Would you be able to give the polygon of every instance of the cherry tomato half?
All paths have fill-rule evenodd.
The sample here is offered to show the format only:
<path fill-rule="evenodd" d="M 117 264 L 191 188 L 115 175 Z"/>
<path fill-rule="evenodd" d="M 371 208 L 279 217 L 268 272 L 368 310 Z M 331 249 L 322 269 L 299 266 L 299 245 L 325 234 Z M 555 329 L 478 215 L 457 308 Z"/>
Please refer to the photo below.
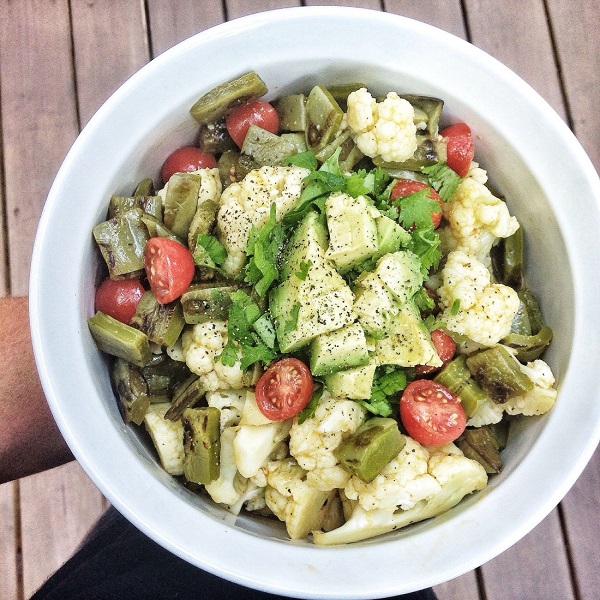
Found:
<path fill-rule="evenodd" d="M 466 123 L 462 122 L 450 126 L 441 131 L 440 135 L 446 139 L 447 145 L 447 158 L 446 163 L 451 168 L 461 177 L 465 177 L 468 173 L 472 161 L 474 157 L 474 145 L 471 130 Z"/>
<path fill-rule="evenodd" d="M 409 384 L 405 389 L 400 400 L 400 416 L 405 429 L 412 438 L 423 445 L 442 445 L 456 440 L 465 429 L 467 418 L 460 401 L 450 390 L 435 381 L 427 379 L 417 379 Z"/>
<path fill-rule="evenodd" d="M 256 125 L 272 133 L 276 134 L 279 129 L 279 117 L 277 112 L 273 106 L 267 102 L 262 100 L 255 100 L 239 106 L 229 113 L 226 118 L 226 127 L 231 137 L 237 145 L 241 148 L 249 128 L 252 125 Z"/>
<path fill-rule="evenodd" d="M 438 355 L 443 364 L 442 367 L 435 367 L 427 365 L 420 365 L 415 368 L 415 371 L 418 376 L 424 375 L 436 372 L 452 360 L 456 351 L 456 342 L 446 332 L 441 329 L 436 329 L 431 332 L 431 339 L 434 345 Z"/>
<path fill-rule="evenodd" d="M 131 279 L 115 280 L 107 278 L 100 285 L 96 291 L 95 298 L 95 310 L 106 313 L 124 324 L 129 324 L 136 310 L 138 304 L 145 290 L 139 280 L 135 278 Z"/>
<path fill-rule="evenodd" d="M 312 376 L 307 366 L 301 361 L 295 358 L 284 358 L 272 364 L 260 378 L 255 389 L 255 394 L 257 405 L 264 416 L 273 421 L 282 421 L 292 417 L 301 412 L 309 402 L 314 388 Z"/>
<path fill-rule="evenodd" d="M 160 304 L 165 304 L 174 301 L 186 291 L 192 280 L 195 270 L 195 264 L 191 253 L 185 246 L 171 239 L 159 237 L 154 237 L 147 242 L 144 253 L 144 265 L 151 290 Z"/>
<path fill-rule="evenodd" d="M 190 172 L 205 168 L 215 168 L 217 165 L 215 157 L 211 154 L 207 153 L 196 147 L 189 146 L 177 149 L 166 159 L 162 166 L 161 175 L 164 183 L 166 183 L 174 173 L 183 172 Z"/>
<path fill-rule="evenodd" d="M 393 200 L 404 197 L 428 188 L 430 190 L 427 196 L 435 201 L 439 204 L 440 208 L 438 211 L 432 211 L 431 215 L 434 228 L 438 227 L 442 218 L 442 213 L 441 208 L 443 201 L 435 190 L 423 182 L 407 179 L 399 179 L 392 189 L 390 197 Z"/>

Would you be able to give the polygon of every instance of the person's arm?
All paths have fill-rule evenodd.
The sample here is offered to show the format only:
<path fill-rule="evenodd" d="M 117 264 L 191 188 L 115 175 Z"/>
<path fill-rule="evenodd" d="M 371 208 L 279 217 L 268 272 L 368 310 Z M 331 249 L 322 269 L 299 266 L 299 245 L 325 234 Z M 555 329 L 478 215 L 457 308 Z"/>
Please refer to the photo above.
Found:
<path fill-rule="evenodd" d="M 43 393 L 35 365 L 30 335 L 27 298 L 22 297 L 0 298 L 0 483 L 26 476 L 63 464 L 74 458 L 55 423 Z"/>

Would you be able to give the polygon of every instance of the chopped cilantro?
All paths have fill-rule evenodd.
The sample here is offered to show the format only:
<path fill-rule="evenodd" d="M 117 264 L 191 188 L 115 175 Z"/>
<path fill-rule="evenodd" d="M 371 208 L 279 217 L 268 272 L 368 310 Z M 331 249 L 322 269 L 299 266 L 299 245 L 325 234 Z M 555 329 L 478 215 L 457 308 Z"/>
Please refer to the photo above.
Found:
<path fill-rule="evenodd" d="M 453 302 L 452 306 L 450 311 L 453 316 L 457 315 L 460 309 L 460 299 L 456 298 Z"/>
<path fill-rule="evenodd" d="M 317 170 L 318 165 L 316 157 L 314 153 L 310 151 L 304 151 L 306 152 L 301 152 L 288 157 L 284 158 L 281 163 L 283 165 L 291 165 L 309 169 L 309 170 L 313 171 Z"/>
<path fill-rule="evenodd" d="M 308 271 L 312 263 L 312 261 L 308 260 L 310 261 L 301 261 L 300 265 L 299 266 L 299 270 L 295 272 L 295 276 L 304 281 L 308 275 Z"/>
<path fill-rule="evenodd" d="M 195 264 L 200 267 L 217 268 L 224 263 L 227 257 L 227 252 L 225 248 L 215 236 L 208 234 L 199 234 L 193 256 Z"/>
<path fill-rule="evenodd" d="M 433 226 L 431 212 L 440 212 L 439 204 L 428 196 L 429 190 L 426 188 L 393 201 L 400 211 L 399 219 L 402 225 L 407 229 L 415 227 L 417 229 L 425 229 Z"/>
<path fill-rule="evenodd" d="M 245 252 L 250 259 L 245 268 L 245 281 L 253 285 L 257 293 L 262 297 L 279 277 L 278 260 L 284 241 L 284 233 L 282 224 L 276 222 L 276 206 L 274 202 L 271 206 L 269 220 L 261 228 L 251 228 Z"/>
<path fill-rule="evenodd" d="M 296 302 L 293 307 L 290 314 L 290 320 L 286 321 L 283 327 L 283 333 L 286 334 L 292 332 L 296 328 L 298 321 L 299 314 L 301 306 L 299 302 Z"/>
<path fill-rule="evenodd" d="M 243 370 L 257 362 L 268 364 L 277 357 L 274 334 L 271 336 L 269 329 L 273 327 L 268 318 L 246 292 L 239 290 L 232 293 L 230 297 L 232 302 L 229 308 L 228 321 L 228 341 L 221 354 L 215 358 L 227 366 L 234 366 L 239 359 Z"/>
<path fill-rule="evenodd" d="M 298 421 L 301 425 L 307 418 L 311 418 L 314 414 L 316 409 L 323 394 L 324 390 L 324 386 L 321 385 L 315 389 L 306 407 L 299 413 L 298 417 Z"/>
<path fill-rule="evenodd" d="M 393 366 L 382 366 L 377 369 L 374 377 L 371 396 L 368 400 L 358 401 L 363 407 L 373 414 L 385 417 L 389 416 L 394 412 L 394 408 L 398 402 L 398 394 L 407 386 L 407 378 L 404 370 Z"/>
<path fill-rule="evenodd" d="M 444 202 L 449 202 L 456 191 L 462 179 L 456 172 L 447 166 L 445 162 L 441 162 L 430 166 L 421 168 L 421 171 L 427 175 L 430 184 L 436 191 Z"/>

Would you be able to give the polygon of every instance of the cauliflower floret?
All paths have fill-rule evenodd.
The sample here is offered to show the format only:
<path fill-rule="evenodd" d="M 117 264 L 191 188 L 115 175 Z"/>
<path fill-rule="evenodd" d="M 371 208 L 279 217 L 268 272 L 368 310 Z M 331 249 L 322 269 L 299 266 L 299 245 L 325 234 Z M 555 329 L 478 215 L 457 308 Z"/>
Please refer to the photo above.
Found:
<path fill-rule="evenodd" d="M 316 488 L 325 491 L 344 487 L 351 475 L 341 467 L 338 460 L 333 453 L 344 438 L 355 431 L 365 420 L 365 409 L 354 401 L 332 397 L 328 397 L 324 395 L 313 417 L 307 419 L 302 423 L 295 422 L 290 431 L 290 453 L 297 461 L 300 466 L 308 472 L 307 481 Z"/>
<path fill-rule="evenodd" d="M 344 490 L 346 497 L 351 500 L 358 500 L 360 505 L 366 510 L 381 509 L 394 510 L 399 506 L 403 511 L 411 508 L 419 501 L 430 497 L 439 491 L 441 487 L 438 481 L 428 473 L 428 462 L 430 458 L 430 454 L 427 449 L 408 436 L 403 436 L 406 442 L 405 446 L 395 458 L 387 464 L 378 476 L 371 483 L 366 483 L 356 476 L 352 476 Z"/>
<path fill-rule="evenodd" d="M 512 415 L 520 414 L 528 416 L 545 414 L 554 406 L 558 393 L 554 387 L 555 379 L 553 374 L 548 364 L 540 359 L 538 359 L 525 365 L 519 363 L 519 367 L 522 372 L 530 378 L 534 385 L 533 389 L 508 401 L 500 406 L 508 413 Z"/>
<path fill-rule="evenodd" d="M 184 433 L 183 426 L 180 420 L 174 421 L 163 418 L 165 414 L 170 407 L 170 403 L 155 403 L 150 405 L 144 418 L 144 424 L 152 440 L 157 452 L 162 467 L 171 475 L 183 475 L 184 453 Z"/>
<path fill-rule="evenodd" d="M 390 92 L 382 102 L 378 103 L 364 87 L 351 93 L 348 97 L 347 120 L 353 139 L 358 147 L 363 153 L 372 158 L 379 156 L 386 162 L 403 162 L 410 158 L 417 149 L 417 128 L 414 122 L 414 109 L 408 101 L 399 97 L 395 92 Z"/>
<path fill-rule="evenodd" d="M 234 457 L 234 449 L 233 444 L 237 433 L 235 429 L 231 427 L 227 427 L 221 434 L 220 439 L 220 454 L 219 477 L 204 486 L 211 497 L 216 503 L 228 505 L 234 505 L 245 491 L 248 485 L 247 480 L 239 474 L 237 468 Z"/>
<path fill-rule="evenodd" d="M 484 346 L 492 346 L 509 334 L 512 322 L 519 307 L 520 301 L 516 292 L 509 287 L 501 284 L 492 284 L 490 272 L 481 262 L 461 251 L 453 251 L 448 256 L 442 275 L 442 284 L 438 291 L 440 302 L 444 310 L 442 318 L 449 330 L 459 333 Z"/>
<path fill-rule="evenodd" d="M 234 277 L 240 273 L 246 260 L 245 250 L 251 226 L 260 227 L 268 221 L 271 204 L 276 203 L 276 217 L 278 221 L 293 208 L 300 196 L 303 186 L 303 180 L 309 173 L 308 169 L 295 166 L 264 166 L 250 172 L 242 181 L 232 184 L 223 191 L 220 200 L 220 207 L 217 214 L 217 236 L 226 248 L 228 255 L 222 267 L 230 277 Z"/>
<path fill-rule="evenodd" d="M 199 323 L 182 333 L 182 348 L 188 368 L 200 377 L 204 388 L 208 391 L 231 389 L 241 389 L 243 385 L 244 374 L 238 361 L 234 366 L 230 367 L 215 359 L 222 351 L 227 342 L 227 323 L 219 321 Z"/>
<path fill-rule="evenodd" d="M 392 531 L 413 523 L 436 516 L 448 510 L 457 504 L 467 495 L 477 490 L 483 489 L 487 484 L 487 475 L 484 468 L 477 462 L 465 457 L 454 444 L 449 444 L 433 449 L 422 448 L 413 440 L 407 439 L 408 452 L 415 454 L 415 463 L 407 468 L 416 480 L 423 479 L 423 483 L 417 483 L 413 487 L 414 496 L 410 499 L 408 489 L 410 478 L 394 466 L 388 471 L 390 479 L 381 479 L 379 484 L 388 489 L 395 498 L 406 503 L 407 509 L 394 505 L 392 500 L 385 497 L 386 491 L 380 492 L 375 489 L 378 477 L 368 486 L 373 486 L 359 493 L 353 480 L 346 488 L 345 493 L 350 499 L 348 510 L 352 509 L 350 516 L 343 526 L 326 533 L 313 531 L 314 544 L 323 545 L 344 544 L 366 539 Z M 352 495 L 357 496 L 358 500 L 352 508 Z M 394 477 L 402 479 L 403 483 L 394 484 Z M 424 462 L 426 466 L 423 473 Z"/>
<path fill-rule="evenodd" d="M 222 434 L 226 428 L 239 425 L 246 398 L 247 390 L 227 390 L 213 391 L 206 393 L 206 401 L 209 407 L 219 408 L 220 413 L 220 429 Z"/>
<path fill-rule="evenodd" d="M 269 462 L 266 467 L 266 476 L 268 484 L 265 493 L 265 500 L 268 507 L 280 520 L 285 522 L 288 534 L 293 539 L 304 539 L 312 529 L 320 529 L 327 515 L 327 502 L 338 492 L 334 491 L 324 491 L 314 488 L 305 478 L 306 473 L 296 462 L 292 457 L 287 459 Z"/>
<path fill-rule="evenodd" d="M 494 241 L 498 238 L 505 238 L 515 233 L 519 226 L 517 219 L 510 215 L 506 203 L 494 196 L 485 185 L 487 174 L 481 169 L 477 167 L 471 169 L 468 176 L 461 182 L 451 201 L 446 203 L 442 207 L 448 226 L 440 230 L 445 250 L 461 250 L 476 257 L 483 263 L 489 260 L 488 256 Z"/>

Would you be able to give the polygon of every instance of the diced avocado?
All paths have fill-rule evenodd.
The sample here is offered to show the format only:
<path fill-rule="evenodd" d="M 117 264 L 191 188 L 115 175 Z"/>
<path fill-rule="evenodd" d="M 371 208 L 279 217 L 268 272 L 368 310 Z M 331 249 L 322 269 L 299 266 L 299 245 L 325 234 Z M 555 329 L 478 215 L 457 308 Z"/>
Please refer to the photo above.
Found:
<path fill-rule="evenodd" d="M 358 323 L 351 323 L 339 329 L 317 336 L 310 344 L 310 369 L 313 375 L 319 376 L 354 367 L 366 365 L 369 359 L 366 340 L 363 328 Z"/>
<path fill-rule="evenodd" d="M 325 255 L 327 259 L 331 260 L 342 273 L 351 269 L 356 265 L 374 255 L 378 250 L 378 236 L 376 222 L 371 213 L 365 197 L 361 196 L 356 198 L 344 193 L 330 195 L 325 204 L 325 209 L 329 234 L 329 246 Z"/>
<path fill-rule="evenodd" d="M 334 452 L 335 456 L 340 460 L 340 464 L 344 469 L 357 476 L 366 483 L 372 482 L 388 463 L 397 456 L 407 442 L 400 432 L 396 420 L 391 418 L 375 417 L 362 424 L 353 434 L 346 438 Z"/>
<path fill-rule="evenodd" d="M 352 292 L 342 277 L 325 259 L 326 231 L 315 212 L 310 212 L 300 224 L 285 250 L 282 265 L 282 276 L 283 282 L 272 291 L 270 297 L 270 311 L 276 325 L 277 338 L 282 352 L 292 352 L 309 343 L 318 335 L 340 328 L 355 319 L 352 310 L 354 298 Z"/>
<path fill-rule="evenodd" d="M 379 338 L 389 335 L 393 327 L 395 317 L 399 310 L 398 304 L 381 279 L 374 272 L 365 272 L 356 279 L 354 310 L 360 324 L 368 335 Z"/>
<path fill-rule="evenodd" d="M 367 399 L 371 397 L 373 380 L 377 364 L 372 361 L 365 365 L 332 373 L 325 376 L 325 386 L 331 395 L 355 400 L 362 399 Z"/>
<path fill-rule="evenodd" d="M 419 312 L 412 302 L 408 302 L 400 307 L 399 311 L 394 320 L 394 324 L 389 337 L 376 340 L 375 358 L 380 365 L 391 364 L 406 367 L 411 367 L 419 365 L 428 365 L 438 367 L 443 365 L 431 340 L 431 336 L 422 321 Z"/>
<path fill-rule="evenodd" d="M 398 302 L 402 304 L 410 300 L 421 287 L 424 279 L 420 269 L 420 262 L 418 257 L 410 251 L 401 251 L 393 253 L 387 254 L 378 260 L 375 272 L 394 296 Z"/>
<path fill-rule="evenodd" d="M 376 222 L 378 237 L 378 248 L 377 255 L 382 256 L 386 254 L 396 252 L 410 243 L 411 239 L 410 234 L 394 220 L 384 215 L 382 215 L 376 218 Z"/>

